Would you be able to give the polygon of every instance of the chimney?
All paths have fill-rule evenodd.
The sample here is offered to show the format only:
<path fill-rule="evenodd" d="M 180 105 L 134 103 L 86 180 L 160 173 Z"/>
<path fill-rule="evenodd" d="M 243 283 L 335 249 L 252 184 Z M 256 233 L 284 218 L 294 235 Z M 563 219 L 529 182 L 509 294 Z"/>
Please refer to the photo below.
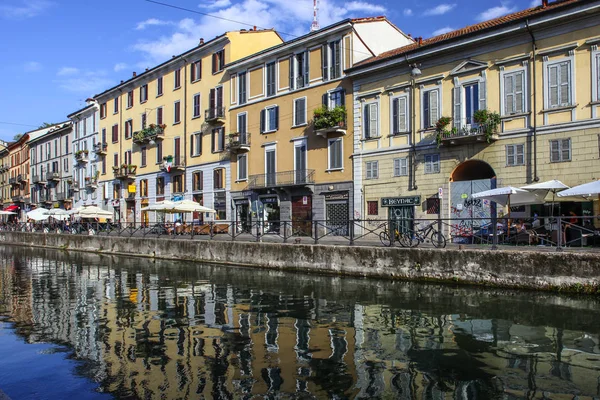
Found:
<path fill-rule="evenodd" d="M 418 45 L 421 46 L 423 41 L 423 39 L 421 36 L 417 38 Z"/>
<path fill-rule="evenodd" d="M 199 45 L 203 45 L 204 43 L 204 39 L 202 38 L 200 38 L 199 43 Z"/>
<path fill-rule="evenodd" d="M 253 26 L 253 30 L 256 31 L 257 31 L 257 26 Z"/>
<path fill-rule="evenodd" d="M 134 79 L 137 75 L 137 74 L 134 70 L 133 75 Z"/>
<path fill-rule="evenodd" d="M 546 8 L 548 5 L 548 0 L 542 0 L 542 8 Z"/>
<path fill-rule="evenodd" d="M 125 82 L 123 81 L 122 79 L 120 82 L 121 84 Z"/>
<path fill-rule="evenodd" d="M 145 71 L 148 71 L 149 69 L 150 68 L 146 68 Z"/>

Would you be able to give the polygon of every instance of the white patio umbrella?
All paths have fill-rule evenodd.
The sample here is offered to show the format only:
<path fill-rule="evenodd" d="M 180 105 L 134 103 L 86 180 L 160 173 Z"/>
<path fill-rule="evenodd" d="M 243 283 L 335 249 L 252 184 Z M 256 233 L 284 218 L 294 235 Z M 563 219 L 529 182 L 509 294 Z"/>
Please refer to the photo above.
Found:
<path fill-rule="evenodd" d="M 149 206 L 141 208 L 141 211 L 168 211 L 172 209 L 175 203 L 169 200 L 163 200 L 165 201 L 158 202 Z"/>
<path fill-rule="evenodd" d="M 57 208 L 52 208 L 54 209 L 47 210 L 46 215 L 47 215 L 57 220 L 62 221 L 67 220 L 70 216 L 69 211 L 63 209 Z"/>
<path fill-rule="evenodd" d="M 600 180 L 599 180 L 576 186 L 558 193 L 558 197 L 577 196 L 582 196 L 591 197 L 589 196 L 600 194 Z"/>
<path fill-rule="evenodd" d="M 556 193 L 569 188 L 570 187 L 558 180 L 552 180 L 525 186 L 520 188 L 530 191 L 534 193 L 541 191 L 546 191 L 546 193 L 551 192 L 552 194 L 552 204 L 551 213 L 553 217 L 554 213 L 554 205 Z"/>
<path fill-rule="evenodd" d="M 76 215 L 82 218 L 100 218 L 113 219 L 113 213 L 109 211 L 100 208 L 96 206 L 87 206 L 80 210 Z"/>
<path fill-rule="evenodd" d="M 503 187 L 475 193 L 470 196 L 473 198 L 478 198 L 490 200 L 502 205 L 508 205 L 510 214 L 510 206 L 513 205 L 539 204 L 543 203 L 543 199 L 541 199 L 533 193 L 529 191 L 511 186 L 506 187 Z"/>
<path fill-rule="evenodd" d="M 0 215 L 16 215 L 16 213 L 15 212 L 0 210 Z"/>
<path fill-rule="evenodd" d="M 216 210 L 208 208 L 203 206 L 198 203 L 191 200 L 182 200 L 174 203 L 174 205 L 170 211 L 173 212 L 193 212 L 212 213 L 216 213 Z"/>
<path fill-rule="evenodd" d="M 50 210 L 43 208 L 37 208 L 33 210 L 26 213 L 27 218 L 36 221 L 42 221 L 47 220 L 50 216 L 46 213 Z"/>

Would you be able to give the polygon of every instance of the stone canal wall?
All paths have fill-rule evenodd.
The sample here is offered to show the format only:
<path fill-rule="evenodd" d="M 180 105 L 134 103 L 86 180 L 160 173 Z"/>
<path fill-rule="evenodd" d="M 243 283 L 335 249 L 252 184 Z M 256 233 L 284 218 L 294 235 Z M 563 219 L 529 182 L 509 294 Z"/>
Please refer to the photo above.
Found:
<path fill-rule="evenodd" d="M 31 246 L 67 250 L 177 260 L 185 260 L 322 274 L 360 276 L 392 279 L 442 281 L 521 288 L 546 289 L 593 288 L 595 292 L 600 285 L 600 254 L 583 253 L 504 250 L 414 249 L 348 246 L 338 246 L 218 241 L 195 241 L 182 239 L 91 236 L 9 232 L 0 232 L 0 242 L 8 245 Z"/>

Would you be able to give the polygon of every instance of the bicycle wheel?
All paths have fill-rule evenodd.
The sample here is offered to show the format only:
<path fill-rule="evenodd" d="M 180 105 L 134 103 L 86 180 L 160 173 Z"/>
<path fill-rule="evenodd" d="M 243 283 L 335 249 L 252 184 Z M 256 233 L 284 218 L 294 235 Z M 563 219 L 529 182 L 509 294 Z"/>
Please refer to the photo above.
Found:
<path fill-rule="evenodd" d="M 391 242 L 390 237 L 387 231 L 381 231 L 379 235 L 380 240 L 383 246 L 390 247 L 392 244 L 392 240 Z"/>
<path fill-rule="evenodd" d="M 409 247 L 407 248 L 417 247 L 420 242 L 418 238 L 415 234 L 414 232 L 408 232 L 406 233 L 402 233 L 400 234 L 398 239 L 400 243 L 403 247 Z"/>
<path fill-rule="evenodd" d="M 437 231 L 433 230 L 431 233 L 431 242 L 435 248 L 445 248 L 446 244 L 446 239 L 443 234 Z"/>

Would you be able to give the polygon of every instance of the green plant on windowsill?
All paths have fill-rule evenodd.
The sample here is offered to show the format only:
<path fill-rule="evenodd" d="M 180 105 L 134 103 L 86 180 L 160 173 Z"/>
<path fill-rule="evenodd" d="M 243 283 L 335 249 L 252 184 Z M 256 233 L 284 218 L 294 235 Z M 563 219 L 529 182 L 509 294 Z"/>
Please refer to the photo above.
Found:
<path fill-rule="evenodd" d="M 500 123 L 500 115 L 497 113 L 488 111 L 487 109 L 482 109 L 474 112 L 473 117 L 473 121 L 479 125 L 479 130 L 485 134 L 486 141 L 489 143 L 491 140 L 492 136 L 498 132 L 498 126 Z"/>
<path fill-rule="evenodd" d="M 449 125 L 453 118 L 447 117 L 441 117 L 436 123 L 436 142 L 438 147 L 441 145 L 443 138 L 447 138 L 453 136 L 458 132 L 456 128 L 447 129 Z"/>
<path fill-rule="evenodd" d="M 314 126 L 315 130 L 327 129 L 336 127 L 345 128 L 346 126 L 346 110 L 344 106 L 337 106 L 330 110 L 327 106 L 324 105 L 314 111 Z"/>

